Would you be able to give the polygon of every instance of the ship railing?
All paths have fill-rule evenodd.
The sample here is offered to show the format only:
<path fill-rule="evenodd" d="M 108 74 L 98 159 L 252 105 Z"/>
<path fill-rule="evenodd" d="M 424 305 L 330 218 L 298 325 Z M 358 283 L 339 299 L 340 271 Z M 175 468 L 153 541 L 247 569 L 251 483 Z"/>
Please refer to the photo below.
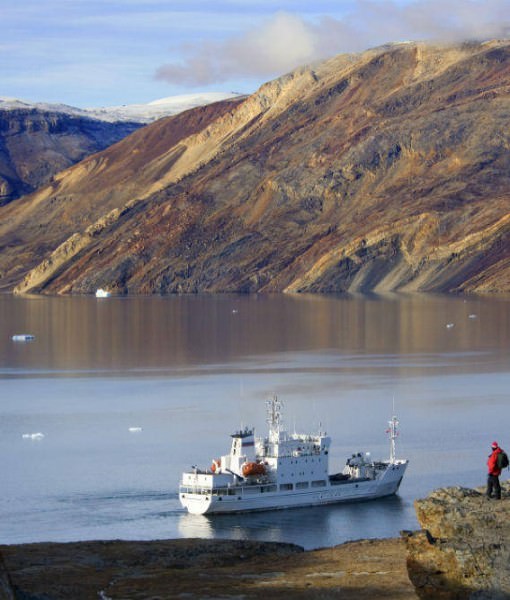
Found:
<path fill-rule="evenodd" d="M 206 488 L 198 486 L 193 486 L 181 485 L 179 489 L 179 493 L 192 494 L 205 495 L 209 495 L 213 493 L 212 487 L 206 487 Z"/>
<path fill-rule="evenodd" d="M 237 486 L 217 488 L 194 486 L 187 486 L 181 485 L 179 489 L 179 493 L 190 494 L 220 496 L 231 496 L 235 495 L 240 496 L 248 494 L 249 495 L 272 492 L 277 491 L 277 485 L 274 483 L 268 483 L 266 484 L 255 484 L 247 486 Z"/>

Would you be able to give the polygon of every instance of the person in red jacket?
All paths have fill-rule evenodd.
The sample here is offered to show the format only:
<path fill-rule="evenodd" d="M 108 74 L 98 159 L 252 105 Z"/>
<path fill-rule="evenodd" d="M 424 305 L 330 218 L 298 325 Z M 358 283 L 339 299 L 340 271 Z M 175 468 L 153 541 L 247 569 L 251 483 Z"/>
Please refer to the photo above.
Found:
<path fill-rule="evenodd" d="M 492 442 L 492 451 L 488 458 L 487 464 L 488 468 L 487 490 L 486 493 L 488 498 L 494 497 L 497 499 L 501 499 L 501 488 L 499 480 L 499 475 L 501 474 L 501 470 L 498 466 L 498 456 L 502 451 L 497 442 Z M 494 496 L 492 495 L 494 490 Z"/>

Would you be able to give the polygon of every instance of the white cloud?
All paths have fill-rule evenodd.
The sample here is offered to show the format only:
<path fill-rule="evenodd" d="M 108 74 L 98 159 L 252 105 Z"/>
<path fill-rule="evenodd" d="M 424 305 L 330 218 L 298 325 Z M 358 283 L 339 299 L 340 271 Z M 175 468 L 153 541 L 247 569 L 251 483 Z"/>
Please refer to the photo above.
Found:
<path fill-rule="evenodd" d="M 286 72 L 297 66 L 342 52 L 358 51 L 391 41 L 414 40 L 458 41 L 468 39 L 487 39 L 493 37 L 507 37 L 510 33 L 510 21 L 509 0 L 416 0 L 412 2 L 401 0 L 358 0 L 350 5 L 350 11 L 339 18 L 327 17 L 311 20 L 285 12 L 279 12 L 261 24 L 222 41 L 210 41 L 181 48 L 179 52 L 180 59 L 162 66 L 156 71 L 156 78 L 174 84 L 188 86 L 200 86 L 227 81 L 236 78 L 265 78 Z"/>
<path fill-rule="evenodd" d="M 221 42 L 204 42 L 199 47 L 183 48 L 185 57 L 182 62 L 164 65 L 157 71 L 157 78 L 176 83 L 206 85 L 240 76 L 264 77 L 269 74 L 284 72 L 314 58 L 316 54 L 316 37 L 312 29 L 299 17 L 283 12 L 275 14 L 272 19 L 265 21 L 261 26 L 248 30 L 243 36 L 235 36 Z"/>

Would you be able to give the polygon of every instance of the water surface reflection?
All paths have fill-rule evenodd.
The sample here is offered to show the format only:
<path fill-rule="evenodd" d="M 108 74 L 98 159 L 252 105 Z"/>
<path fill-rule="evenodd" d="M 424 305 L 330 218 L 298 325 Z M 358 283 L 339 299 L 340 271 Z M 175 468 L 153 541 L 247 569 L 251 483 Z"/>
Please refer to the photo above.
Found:
<path fill-rule="evenodd" d="M 399 530 L 416 527 L 413 500 L 442 485 L 482 485 L 489 439 L 510 447 L 507 424 L 510 420 L 510 301 L 505 298 L 462 298 L 438 296 L 345 297 L 333 296 L 224 296 L 112 298 L 16 298 L 0 295 L 0 452 L 3 478 L 0 499 L 0 537 L 3 542 L 113 538 L 146 539 L 177 536 L 232 537 L 290 541 L 309 547 L 332 545 L 349 539 L 397 535 Z M 402 426 L 397 453 L 411 461 L 398 497 L 370 503 L 239 516 L 193 517 L 183 513 L 177 495 L 180 473 L 194 463 L 203 466 L 229 449 L 229 434 L 243 425 L 254 425 L 258 434 L 265 433 L 265 399 L 276 392 L 285 403 L 286 427 L 302 432 L 317 431 L 320 422 L 332 437 L 331 470 L 339 471 L 352 452 L 370 450 L 375 457 L 387 457 L 386 422 L 395 406 Z M 10 337 L 17 333 L 34 333 L 35 342 L 17 344 Z M 39 441 L 23 435 L 36 432 L 45 433 Z"/>

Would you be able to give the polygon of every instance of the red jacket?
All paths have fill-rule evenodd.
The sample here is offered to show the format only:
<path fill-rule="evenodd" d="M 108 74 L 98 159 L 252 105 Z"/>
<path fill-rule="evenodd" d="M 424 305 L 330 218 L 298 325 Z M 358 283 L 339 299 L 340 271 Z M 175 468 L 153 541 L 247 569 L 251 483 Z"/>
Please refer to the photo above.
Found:
<path fill-rule="evenodd" d="M 499 469 L 497 463 L 498 456 L 502 451 L 500 447 L 494 449 L 492 453 L 490 454 L 487 462 L 488 470 L 489 475 L 499 476 L 501 473 L 501 469 Z"/>

